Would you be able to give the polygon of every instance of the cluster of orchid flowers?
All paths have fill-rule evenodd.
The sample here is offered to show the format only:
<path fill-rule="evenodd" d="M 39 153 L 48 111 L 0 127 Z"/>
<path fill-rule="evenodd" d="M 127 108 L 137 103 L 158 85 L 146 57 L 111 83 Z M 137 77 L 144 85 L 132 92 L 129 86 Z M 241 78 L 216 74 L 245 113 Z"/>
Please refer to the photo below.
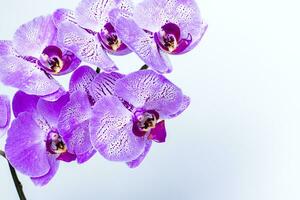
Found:
<path fill-rule="evenodd" d="M 137 167 L 143 160 L 149 151 L 153 141 L 159 143 L 165 142 L 166 137 L 165 120 L 176 117 L 189 106 L 190 100 L 181 90 L 162 74 L 173 71 L 167 54 L 175 55 L 187 53 L 199 43 L 208 26 L 202 20 L 197 4 L 192 0 L 146 0 L 134 6 L 129 0 L 82 0 L 75 11 L 64 9 L 58 9 L 51 15 L 38 17 L 19 27 L 11 41 L 0 40 L 0 81 L 4 84 L 18 89 L 11 102 L 5 95 L 0 96 L 0 131 L 7 134 L 5 149 L 7 159 L 16 170 L 30 177 L 36 185 L 45 185 L 56 175 L 60 161 L 85 163 L 97 152 L 110 161 L 124 162 L 131 168 Z M 135 52 L 150 69 L 143 69 L 126 75 L 119 73 L 117 67 L 109 55 L 123 56 Z M 53 77 L 73 72 L 70 79 L 68 92 Z M 10 124 L 11 114 L 14 119 Z"/>

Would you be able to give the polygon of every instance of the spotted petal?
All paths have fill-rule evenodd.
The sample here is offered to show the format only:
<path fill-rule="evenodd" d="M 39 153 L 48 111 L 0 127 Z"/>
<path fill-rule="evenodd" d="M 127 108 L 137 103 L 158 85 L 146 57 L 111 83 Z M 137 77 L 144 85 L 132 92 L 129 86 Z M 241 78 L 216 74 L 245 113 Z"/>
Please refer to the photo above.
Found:
<path fill-rule="evenodd" d="M 95 78 L 91 83 L 88 89 L 89 95 L 93 98 L 94 102 L 96 102 L 105 96 L 110 96 L 114 94 L 116 81 L 121 78 L 125 76 L 121 74 L 116 72 L 108 73 L 103 72 L 103 73 L 98 74 Z"/>
<path fill-rule="evenodd" d="M 10 123 L 11 116 L 10 103 L 8 96 L 0 95 L 0 137 L 5 133 Z"/>
<path fill-rule="evenodd" d="M 69 9 L 59 8 L 61 9 L 58 9 L 54 12 L 52 18 L 53 16 L 53 21 L 56 27 L 57 27 L 62 23 L 68 21 L 73 23 L 76 24 L 75 12 Z"/>
<path fill-rule="evenodd" d="M 47 132 L 44 132 L 40 127 L 38 123 L 42 122 L 36 117 L 34 113 L 24 112 L 19 114 L 17 118 L 13 121 L 11 127 L 8 131 L 8 136 L 6 142 L 5 149 L 6 155 L 11 164 L 19 171 L 24 174 L 29 176 L 34 177 L 42 176 L 49 172 L 50 168 L 47 155 L 45 141 Z"/>
<path fill-rule="evenodd" d="M 38 17 L 27 23 L 19 27 L 15 33 L 13 41 L 14 46 L 18 54 L 22 55 L 23 56 L 34 56 L 37 58 L 39 58 L 45 47 L 56 44 L 56 38 L 57 30 L 52 20 L 52 16 L 48 15 L 50 16 L 42 16 Z"/>
<path fill-rule="evenodd" d="M 10 55 L 14 55 L 16 54 L 14 49 L 13 46 L 13 45 L 12 41 L 4 40 L 0 40 L 0 56 Z"/>
<path fill-rule="evenodd" d="M 122 98 L 137 108 L 142 108 L 150 110 L 155 110 L 159 113 L 160 117 L 167 117 L 172 114 L 177 113 L 180 108 L 183 97 L 181 90 L 162 75 L 158 74 L 151 70 L 142 70 L 130 74 L 121 79 L 117 80 L 115 91 L 116 95 Z"/>
<path fill-rule="evenodd" d="M 86 66 L 82 66 L 76 70 L 72 75 L 69 84 L 69 91 L 71 94 L 78 90 L 86 91 L 86 90 L 97 75 L 96 71 L 91 68 L 92 67 Z"/>
<path fill-rule="evenodd" d="M 51 76 L 46 74 L 36 66 L 36 64 L 28 62 L 20 58 L 13 56 L 0 56 L 0 80 L 6 85 L 14 87 L 19 89 L 29 94 L 44 96 L 45 95 L 51 94 L 57 91 L 60 87 L 59 83 L 54 80 Z"/>
<path fill-rule="evenodd" d="M 114 63 L 108 56 L 103 49 L 98 39 L 98 38 L 70 22 L 64 22 L 59 26 L 58 35 L 58 40 L 61 45 L 75 54 L 81 60 L 97 66 L 101 68 L 106 71 L 113 71 L 117 69 Z"/>
<path fill-rule="evenodd" d="M 127 46 L 129 48 L 139 56 L 148 66 L 157 71 L 161 73 L 168 73 L 172 71 L 172 67 L 170 62 L 166 54 L 158 50 L 157 45 L 151 35 L 147 33 L 136 24 L 134 20 L 127 15 L 123 13 L 118 9 L 114 9 L 110 14 L 110 17 L 114 26 L 118 36 Z"/>
<path fill-rule="evenodd" d="M 134 11 L 134 18 L 137 24 L 142 28 L 153 32 L 157 32 L 161 30 L 161 27 L 167 23 L 173 23 L 179 26 L 181 33 L 181 38 L 188 38 L 190 34 L 193 41 L 191 45 L 182 53 L 186 52 L 192 49 L 201 39 L 207 28 L 207 24 L 203 22 L 197 3 L 193 0 L 145 0 L 137 5 Z"/>
<path fill-rule="evenodd" d="M 76 14 L 77 20 L 79 25 L 85 28 L 92 30 L 96 32 L 100 32 L 101 28 L 108 22 L 109 22 L 109 18 L 108 15 L 111 10 L 115 8 L 119 8 L 128 12 L 133 12 L 133 7 L 131 1 L 127 0 L 82 0 L 79 4 L 76 10 Z"/>
<path fill-rule="evenodd" d="M 141 154 L 144 149 L 145 145 L 145 138 L 135 136 L 132 132 L 132 115 L 123 105 L 119 100 L 119 99 L 113 96 L 103 98 L 96 103 L 93 109 L 93 115 L 90 124 L 91 141 L 93 145 L 99 153 L 107 159 L 113 161 L 123 161 L 127 162 L 132 160 L 136 158 Z"/>

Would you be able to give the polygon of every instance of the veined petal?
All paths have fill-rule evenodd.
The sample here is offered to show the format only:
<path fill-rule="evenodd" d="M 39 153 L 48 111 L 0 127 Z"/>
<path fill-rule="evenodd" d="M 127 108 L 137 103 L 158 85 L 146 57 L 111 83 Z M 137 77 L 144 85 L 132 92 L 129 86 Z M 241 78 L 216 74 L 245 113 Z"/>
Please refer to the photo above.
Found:
<path fill-rule="evenodd" d="M 113 96 L 108 96 L 100 99 L 95 105 L 93 109 L 93 115 L 90 124 L 91 141 L 96 150 L 103 156 L 108 160 L 115 161 L 120 161 L 127 162 L 132 160 L 136 158 L 141 154 L 144 149 L 145 145 L 145 140 L 143 137 L 139 137 L 135 136 L 132 132 L 132 113 L 127 110 L 119 100 L 118 98 Z"/>
<path fill-rule="evenodd" d="M 116 95 L 121 98 L 128 102 L 137 108 L 143 108 L 147 110 L 154 110 L 158 112 L 161 118 L 164 118 L 175 113 L 177 113 L 180 108 L 183 96 L 181 90 L 162 75 L 155 72 L 151 70 L 143 70 L 134 72 L 117 81 L 115 91 Z"/>
<path fill-rule="evenodd" d="M 134 18 L 136 22 L 141 28 L 154 32 L 160 31 L 162 26 L 168 23 L 173 23 L 179 26 L 181 33 L 181 38 L 188 38 L 189 34 L 192 36 L 193 44 L 194 42 L 198 43 L 207 29 L 207 24 L 203 22 L 197 3 L 193 0 L 144 0 L 143 2 L 139 3 L 136 7 L 134 11 Z M 185 53 L 193 48 L 196 45 L 192 45 L 185 50 Z"/>
<path fill-rule="evenodd" d="M 51 94 L 46 95 L 42 96 L 39 97 L 47 101 L 53 101 L 51 102 L 56 101 L 59 99 L 59 98 L 67 93 L 64 89 L 65 88 L 60 87 L 58 90 Z"/>
<path fill-rule="evenodd" d="M 59 8 L 61 9 L 58 9 L 54 12 L 52 17 L 53 19 L 53 21 L 56 27 L 57 27 L 62 23 L 66 21 L 71 22 L 75 24 L 77 23 L 76 21 L 75 12 L 69 9 Z"/>
<path fill-rule="evenodd" d="M 37 103 L 39 99 L 39 97 L 35 95 L 29 95 L 21 91 L 18 91 L 14 96 L 13 98 L 12 105 L 13 112 L 15 117 L 18 117 L 19 114 L 23 112 L 34 112 L 37 108 Z"/>
<path fill-rule="evenodd" d="M 52 16 L 50 15 L 48 16 L 42 16 L 38 17 L 27 23 L 19 27 L 15 33 L 13 41 L 14 47 L 16 49 L 17 53 L 23 56 L 33 56 L 37 58 L 39 58 L 45 47 L 56 44 L 56 38 L 57 30 L 52 20 Z"/>
<path fill-rule="evenodd" d="M 59 116 L 62 109 L 69 101 L 69 93 L 64 94 L 66 95 L 61 96 L 58 100 L 53 102 L 47 101 L 43 99 L 39 99 L 38 103 L 37 104 L 37 109 L 39 113 L 43 116 L 52 127 L 57 127 L 58 121 Z"/>
<path fill-rule="evenodd" d="M 13 45 L 12 41 L 6 40 L 0 40 L 0 56 L 13 55 L 17 54 L 16 53 L 13 47 Z"/>
<path fill-rule="evenodd" d="M 169 118 L 173 118 L 176 117 L 186 110 L 190 104 L 190 98 L 188 96 L 184 95 L 179 109 L 178 112 L 173 114 L 169 116 Z"/>
<path fill-rule="evenodd" d="M 110 96 L 114 94 L 116 81 L 121 78 L 125 76 L 124 75 L 116 72 L 108 73 L 102 72 L 97 75 L 88 88 L 89 95 L 93 98 L 95 104 L 95 102 L 96 102 L 105 96 Z"/>
<path fill-rule="evenodd" d="M 39 120 L 34 113 L 24 112 L 19 114 L 17 118 L 13 121 L 11 126 L 8 132 L 8 136 L 6 142 L 5 149 L 6 155 L 11 164 L 19 171 L 24 174 L 29 176 L 34 177 L 42 176 L 49 172 L 50 166 L 48 160 L 48 154 L 47 154 L 45 141 L 47 132 L 44 132 L 39 125 L 37 120 Z"/>
<path fill-rule="evenodd" d="M 149 139 L 146 143 L 144 150 L 137 158 L 131 161 L 126 163 L 129 166 L 127 167 L 134 168 L 135 168 L 139 166 L 145 158 L 148 153 L 150 150 L 152 145 L 152 141 L 150 140 Z"/>
<path fill-rule="evenodd" d="M 83 122 L 76 126 L 73 126 L 72 129 L 67 132 L 63 132 L 61 135 L 63 138 L 67 146 L 69 152 L 76 155 L 82 155 L 90 151 L 93 147 L 91 143 L 90 137 L 89 126 L 89 120 L 87 120 Z"/>
<path fill-rule="evenodd" d="M 28 62 L 20 58 L 13 56 L 0 56 L 0 80 L 3 84 L 17 88 L 23 91 L 28 94 L 38 95 L 42 96 L 46 95 L 51 94 L 57 91 L 60 87 L 59 83 L 53 79 L 50 75 L 47 74 L 36 66 L 36 64 Z"/>
<path fill-rule="evenodd" d="M 60 114 L 58 120 L 58 129 L 63 138 L 64 137 L 64 133 L 68 133 L 69 132 L 78 125 L 84 122 L 85 121 L 90 119 L 91 115 L 91 106 L 88 98 L 85 92 L 79 90 L 70 95 L 70 101 L 61 109 Z"/>
<path fill-rule="evenodd" d="M 172 67 L 170 62 L 166 54 L 159 50 L 151 34 L 147 33 L 137 25 L 133 19 L 121 12 L 121 10 L 115 9 L 110 13 L 110 17 L 112 20 L 113 26 L 114 26 L 118 36 L 127 46 L 129 48 L 133 51 L 149 66 L 153 69 L 161 73 L 168 73 L 172 71 Z"/>
<path fill-rule="evenodd" d="M 78 90 L 86 91 L 86 90 L 97 75 L 96 71 L 90 67 L 88 66 L 82 66 L 76 70 L 72 75 L 70 79 L 69 86 L 69 90 L 70 94 L 71 94 Z"/>
<path fill-rule="evenodd" d="M 88 32 L 74 24 L 69 22 L 64 22 L 59 26 L 58 35 L 58 40 L 61 45 L 75 54 L 81 60 L 97 66 L 101 68 L 106 71 L 113 71 L 117 69 L 114 63 L 108 56 L 103 49 L 101 45 L 96 36 L 88 33 Z"/>
<path fill-rule="evenodd" d="M 133 12 L 133 7 L 131 1 L 127 0 L 82 0 L 79 4 L 76 10 L 76 15 L 78 22 L 79 25 L 85 28 L 98 32 L 100 32 L 101 28 L 108 22 L 109 22 L 109 19 L 108 15 L 111 10 L 115 8 L 119 8 L 128 12 Z"/>
<path fill-rule="evenodd" d="M 48 153 L 48 160 L 50 167 L 50 169 L 47 174 L 44 175 L 39 177 L 31 177 L 31 179 L 35 185 L 39 186 L 43 186 L 49 183 L 49 182 L 55 175 L 58 170 L 59 166 L 59 162 L 56 158 L 57 156 L 53 154 Z"/>
<path fill-rule="evenodd" d="M 0 136 L 1 138 L 6 131 L 10 123 L 11 117 L 10 102 L 8 97 L 4 95 L 0 95 Z"/>
<path fill-rule="evenodd" d="M 79 155 L 77 155 L 77 162 L 80 164 L 84 163 L 90 159 L 96 152 L 97 151 L 93 148 L 83 154 Z"/>

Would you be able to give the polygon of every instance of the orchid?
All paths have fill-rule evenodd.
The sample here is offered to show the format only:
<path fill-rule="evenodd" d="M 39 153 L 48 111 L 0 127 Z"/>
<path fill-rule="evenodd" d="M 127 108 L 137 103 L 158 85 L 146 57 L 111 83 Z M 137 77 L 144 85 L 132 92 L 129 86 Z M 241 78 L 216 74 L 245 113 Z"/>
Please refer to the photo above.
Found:
<path fill-rule="evenodd" d="M 201 40 L 207 28 L 201 17 L 199 9 L 194 0 L 146 0 L 135 6 L 128 0 L 82 0 L 74 11 L 67 9 L 58 9 L 51 15 L 38 17 L 18 28 L 12 40 L 0 40 L 0 81 L 4 84 L 18 89 L 13 98 L 11 105 L 8 97 L 0 94 L 0 137 L 6 134 L 5 151 L 0 150 L 0 155 L 8 161 L 11 173 L 20 199 L 26 199 L 15 169 L 30 178 L 35 185 L 43 186 L 49 183 L 57 172 L 61 161 L 69 163 L 75 161 L 79 164 L 85 163 L 93 157 L 97 152 L 109 161 L 124 162 L 131 168 L 136 168 L 141 164 L 149 152 L 153 142 L 165 143 L 167 135 L 165 121 L 178 116 L 187 109 L 190 103 L 190 98 L 183 94 L 182 90 L 162 74 L 172 72 L 172 66 L 167 54 L 173 55 L 184 54 L 192 50 Z M 140 70 L 126 74 L 115 72 L 119 69 L 108 54 L 121 56 L 135 52 L 145 64 Z M 67 74 L 72 72 L 67 92 L 54 77 Z M 14 119 L 11 119 L 11 110 L 11 106 Z M 80 65 L 82 60 L 87 65 Z M 96 70 L 90 67 L 94 65 Z"/>
<path fill-rule="evenodd" d="M 8 97 L 4 95 L 0 95 L 0 139 L 6 131 L 10 124 L 11 115 L 10 106 L 10 102 Z"/>
<path fill-rule="evenodd" d="M 69 100 L 69 95 L 68 93 L 60 97 L 57 101 L 53 102 L 46 101 L 35 95 L 29 95 L 19 90 L 14 97 L 13 102 L 13 111 L 16 118 L 8 131 L 8 135 L 5 147 L 6 155 L 7 158 L 16 169 L 25 175 L 30 176 L 33 182 L 38 185 L 45 185 L 51 180 L 58 170 L 59 161 L 71 162 L 77 158 L 77 156 L 74 152 L 70 152 L 61 134 L 57 128 L 59 114 L 61 109 Z"/>
<path fill-rule="evenodd" d="M 104 97 L 97 102 L 94 107 L 90 124 L 91 136 L 91 140 L 94 146 L 102 156 L 111 161 L 120 161 L 127 162 L 129 167 L 137 167 L 142 161 L 148 152 L 153 141 L 160 143 L 165 142 L 166 135 L 165 124 L 165 120 L 176 116 L 186 109 L 189 104 L 189 98 L 183 95 L 180 89 L 164 77 L 150 70 L 144 70 L 132 73 L 120 79 L 116 83 L 115 92 L 113 96 L 108 96 Z"/>
<path fill-rule="evenodd" d="M 27 94 L 38 95 L 46 99 L 53 101 L 57 99 L 64 93 L 62 88 L 58 82 L 51 77 L 54 75 L 63 75 L 72 71 L 78 67 L 81 61 L 72 53 L 62 48 L 56 42 L 57 30 L 52 20 L 52 16 L 42 16 L 36 18 L 29 22 L 19 27 L 15 33 L 13 41 L 0 41 L 0 80 L 5 84 L 21 90 L 27 93 Z"/>
<path fill-rule="evenodd" d="M 133 16 L 119 9 L 115 9 L 110 12 L 110 18 L 117 34 L 125 44 L 141 58 L 144 62 L 155 70 L 161 73 L 167 73 L 172 71 L 172 67 L 167 58 L 166 53 L 174 55 L 187 53 L 195 47 L 201 40 L 207 28 L 207 24 L 202 20 L 198 6 L 194 0 L 144 0 L 134 8 Z"/>
<path fill-rule="evenodd" d="M 63 46 L 71 51 L 84 61 L 97 66 L 106 71 L 115 71 L 117 68 L 112 60 L 108 57 L 107 52 L 113 55 L 125 55 L 131 52 L 127 47 L 120 39 L 110 21 L 108 14 L 112 9 L 117 8 L 128 12 L 132 12 L 132 6 L 130 1 L 124 0 L 113 0 L 109 1 L 95 0 L 82 0 L 77 7 L 75 12 L 65 9 L 58 9 L 54 14 L 54 20 L 59 28 L 58 35 L 58 40 Z"/>

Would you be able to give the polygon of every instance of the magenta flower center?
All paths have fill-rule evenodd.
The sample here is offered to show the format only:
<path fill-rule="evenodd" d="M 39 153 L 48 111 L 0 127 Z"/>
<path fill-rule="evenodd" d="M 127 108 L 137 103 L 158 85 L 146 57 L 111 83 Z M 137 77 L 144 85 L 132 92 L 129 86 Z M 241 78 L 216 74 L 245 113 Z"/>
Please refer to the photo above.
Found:
<path fill-rule="evenodd" d="M 116 51 L 122 50 L 128 47 L 126 47 L 126 46 L 120 39 L 117 35 L 117 34 L 114 28 L 111 24 L 112 23 L 106 23 L 106 24 L 102 29 L 100 33 L 99 32 L 98 37 L 102 44 L 107 50 Z"/>
<path fill-rule="evenodd" d="M 135 112 L 133 121 L 134 123 L 133 127 L 133 131 L 135 135 L 141 137 L 143 136 L 152 129 L 155 128 L 157 123 L 159 119 L 159 116 L 157 112 L 153 110 L 148 110 L 150 111 L 137 111 Z"/>
<path fill-rule="evenodd" d="M 185 50 L 191 43 L 192 39 L 190 34 L 188 34 L 187 38 L 182 38 L 181 33 L 179 26 L 173 23 L 168 23 L 163 26 L 162 27 L 160 32 L 158 32 L 154 33 L 154 37 L 155 41 L 160 48 L 165 51 L 172 54 L 179 54 Z"/>
<path fill-rule="evenodd" d="M 63 57 L 61 49 L 55 46 L 49 46 L 45 48 L 41 55 L 40 60 L 41 63 L 45 70 L 52 73 L 57 74 L 62 70 L 64 66 Z"/>
<path fill-rule="evenodd" d="M 66 152 L 67 150 L 67 148 L 61 136 L 56 132 L 51 132 L 48 137 L 47 144 L 47 148 L 50 153 L 55 154 L 61 154 Z"/>

